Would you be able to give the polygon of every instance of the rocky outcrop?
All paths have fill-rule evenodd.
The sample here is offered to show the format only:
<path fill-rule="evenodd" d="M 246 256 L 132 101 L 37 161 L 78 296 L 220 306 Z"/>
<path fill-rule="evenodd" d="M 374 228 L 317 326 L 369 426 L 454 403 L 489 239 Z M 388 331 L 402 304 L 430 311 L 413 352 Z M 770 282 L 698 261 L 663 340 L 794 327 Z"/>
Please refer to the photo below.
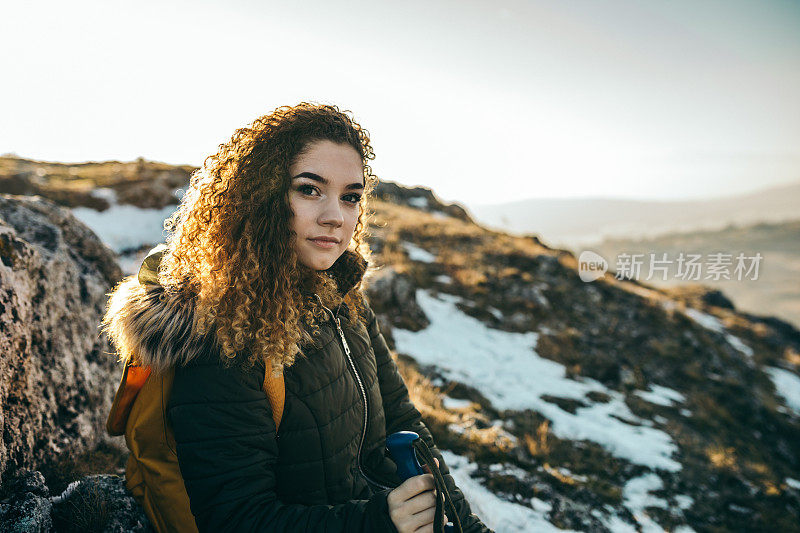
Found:
<path fill-rule="evenodd" d="M 7 476 L 20 469 L 37 470 L 60 457 L 94 447 L 105 434 L 104 423 L 119 377 L 118 368 L 105 335 L 100 335 L 98 328 L 110 288 L 123 276 L 112 251 L 66 209 L 40 197 L 0 195 L 0 414 L 4 427 L 0 448 L 0 486 Z"/>
<path fill-rule="evenodd" d="M 143 510 L 126 490 L 123 477 L 113 475 L 91 475 L 73 483 L 60 495 L 52 497 L 42 474 L 37 471 L 21 470 L 7 483 L 7 487 L 0 499 L 0 522 L 5 532 L 22 533 L 43 533 L 54 531 L 65 533 L 84 533 L 88 531 L 123 532 L 150 532 L 154 531 Z"/>
<path fill-rule="evenodd" d="M 130 494 L 125 487 L 125 480 L 122 476 L 100 474 L 88 476 L 70 485 L 62 495 L 53 498 L 52 519 L 55 530 L 66 533 L 83 533 L 87 531 L 121 532 L 155 532 L 143 509 Z"/>
<path fill-rule="evenodd" d="M 87 207 L 103 212 L 111 206 L 107 199 L 93 195 L 92 191 L 67 188 L 50 187 L 42 177 L 30 171 L 4 176 L 0 176 L 0 193 L 31 196 L 36 195 L 42 196 L 60 205 L 70 207 Z"/>
<path fill-rule="evenodd" d="M 673 287 L 663 288 L 664 293 L 674 300 L 682 302 L 693 307 L 714 306 L 731 310 L 735 310 L 735 306 L 727 296 L 721 291 L 706 285 L 696 284 L 686 284 Z"/>
<path fill-rule="evenodd" d="M 406 187 L 393 182 L 380 181 L 374 190 L 373 195 L 379 199 L 401 205 L 407 205 L 431 213 L 438 213 L 467 222 L 474 222 L 466 210 L 458 204 L 444 204 L 430 189 L 422 187 Z"/>
<path fill-rule="evenodd" d="M 142 208 L 161 208 L 179 203 L 181 188 L 187 188 L 191 174 L 197 168 L 186 165 L 178 166 L 146 160 L 142 158 L 129 162 L 112 161 L 79 163 L 61 163 L 37 161 L 0 155 L 0 193 L 20 195 L 40 195 L 64 207 L 87 207 L 101 212 L 112 206 L 105 194 L 98 194 L 98 188 L 113 191 L 116 203 L 133 205 Z"/>
<path fill-rule="evenodd" d="M 51 530 L 53 525 L 51 516 L 52 504 L 47 486 L 44 478 L 40 472 L 23 470 L 18 472 L 16 476 L 5 484 L 4 490 L 5 496 L 0 502 L 0 521 L 5 531 L 20 533 L 47 532 Z"/>
<path fill-rule="evenodd" d="M 365 289 L 370 304 L 388 319 L 386 325 L 381 324 L 383 330 L 390 329 L 388 323 L 413 331 L 417 331 L 428 326 L 429 322 L 416 300 L 415 292 L 416 288 L 412 280 L 397 272 L 392 266 L 386 266 L 370 275 L 369 284 Z"/>

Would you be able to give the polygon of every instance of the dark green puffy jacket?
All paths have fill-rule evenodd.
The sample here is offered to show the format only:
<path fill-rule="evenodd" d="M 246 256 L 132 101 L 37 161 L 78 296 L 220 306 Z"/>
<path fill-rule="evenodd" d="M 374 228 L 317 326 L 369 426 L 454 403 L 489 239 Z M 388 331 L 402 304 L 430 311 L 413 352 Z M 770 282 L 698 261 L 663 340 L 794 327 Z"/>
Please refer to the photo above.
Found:
<path fill-rule="evenodd" d="M 414 405 L 370 308 L 365 323 L 344 303 L 329 312 L 329 318 L 313 345 L 303 345 L 303 356 L 285 370 L 286 400 L 278 436 L 269 403 L 262 388 L 265 369 L 262 363 L 247 371 L 237 366 L 225 370 L 211 341 L 193 334 L 191 301 L 179 305 L 158 295 L 158 289 L 148 291 L 147 316 L 141 318 L 141 353 L 147 363 L 157 366 L 175 365 L 175 376 L 167 413 L 176 439 L 179 464 L 199 532 L 256 531 L 397 532 L 388 514 L 386 496 L 401 483 L 384 444 L 387 435 L 400 430 L 417 431 L 437 458 L 465 532 L 490 531 L 474 514 L 449 472 L 448 467 Z M 367 263 L 356 252 L 346 251 L 329 271 L 343 295 L 361 280 Z M 337 315 L 349 352 L 348 356 L 332 315 Z"/>

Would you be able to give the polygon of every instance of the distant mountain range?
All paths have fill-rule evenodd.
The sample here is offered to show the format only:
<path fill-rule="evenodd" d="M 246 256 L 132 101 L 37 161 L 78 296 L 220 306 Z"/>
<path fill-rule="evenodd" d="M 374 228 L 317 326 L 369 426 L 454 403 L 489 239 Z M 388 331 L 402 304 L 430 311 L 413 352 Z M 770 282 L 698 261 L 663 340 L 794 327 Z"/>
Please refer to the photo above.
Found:
<path fill-rule="evenodd" d="M 478 222 L 493 228 L 516 233 L 536 233 L 551 246 L 574 248 L 598 243 L 606 238 L 650 238 L 662 234 L 700 230 L 716 230 L 731 225 L 745 225 L 761 222 L 778 222 L 800 218 L 800 182 L 793 184 L 773 187 L 750 193 L 705 200 L 679 201 L 647 201 L 601 198 L 554 198 L 532 199 L 492 205 L 471 205 L 468 210 Z"/>
<path fill-rule="evenodd" d="M 740 226 L 729 226 L 720 230 L 672 233 L 644 239 L 609 239 L 586 248 L 599 254 L 607 260 L 613 270 L 618 254 L 642 254 L 642 272 L 649 272 L 650 254 L 654 253 L 657 260 L 663 258 L 665 253 L 668 261 L 676 259 L 680 253 L 689 254 L 701 254 L 707 267 L 710 254 L 731 254 L 731 260 L 741 252 L 747 257 L 761 255 L 755 280 L 752 273 L 740 280 L 732 274 L 729 279 L 718 278 L 704 271 L 696 282 L 721 291 L 741 310 L 766 315 L 775 315 L 800 327 L 800 224 L 800 220 L 777 223 L 762 223 Z M 639 278 L 647 284 L 663 288 L 685 285 L 686 281 L 674 276 L 677 264 L 672 263 L 667 278 L 653 276 L 650 280 Z M 577 256 L 581 249 L 573 249 Z"/>

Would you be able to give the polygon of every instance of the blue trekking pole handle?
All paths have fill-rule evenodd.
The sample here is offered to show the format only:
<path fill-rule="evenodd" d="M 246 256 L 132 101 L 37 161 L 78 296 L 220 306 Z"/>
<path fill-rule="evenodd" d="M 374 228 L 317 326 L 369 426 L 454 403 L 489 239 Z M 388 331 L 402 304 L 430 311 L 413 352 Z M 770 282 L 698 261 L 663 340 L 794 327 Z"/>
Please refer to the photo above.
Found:
<path fill-rule="evenodd" d="M 412 443 L 421 437 L 415 432 L 411 431 L 400 431 L 392 434 L 386 439 L 386 446 L 393 460 L 397 466 L 397 471 L 398 475 L 402 481 L 414 476 L 426 473 L 421 466 Z M 448 523 L 445 527 L 445 531 L 449 533 L 454 531 L 454 526 Z"/>
<path fill-rule="evenodd" d="M 420 465 L 412 443 L 420 437 L 416 432 L 408 431 L 398 431 L 386 438 L 386 445 L 393 459 L 397 466 L 397 471 L 398 475 L 402 481 L 414 476 L 424 474 L 425 472 Z"/>

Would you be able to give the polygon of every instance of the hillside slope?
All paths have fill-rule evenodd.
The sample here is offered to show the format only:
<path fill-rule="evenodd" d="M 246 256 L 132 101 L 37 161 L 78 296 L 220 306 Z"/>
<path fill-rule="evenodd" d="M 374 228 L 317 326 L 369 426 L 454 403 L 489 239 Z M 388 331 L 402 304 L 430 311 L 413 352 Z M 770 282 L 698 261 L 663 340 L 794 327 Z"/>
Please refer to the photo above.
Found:
<path fill-rule="evenodd" d="M 640 280 L 659 287 L 676 287 L 697 281 L 714 289 L 723 291 L 738 309 L 761 314 L 771 314 L 800 326 L 800 258 L 800 220 L 775 223 L 763 223 L 741 226 L 729 226 L 721 230 L 666 234 L 643 239 L 608 239 L 594 246 L 588 248 L 606 258 L 613 269 L 619 253 L 639 254 L 642 261 L 642 276 Z M 713 254 L 722 253 L 731 261 L 731 267 L 727 269 L 726 276 L 717 277 L 706 271 L 684 279 L 677 275 L 677 257 L 682 253 L 687 257 L 691 254 L 700 254 L 707 269 Z M 750 258 L 760 254 L 758 271 L 752 271 L 750 275 L 740 277 L 733 274 L 735 258 L 741 252 Z M 649 276 L 650 257 L 661 259 L 665 253 L 669 262 L 667 275 Z"/>
<path fill-rule="evenodd" d="M 393 183 L 390 194 L 374 201 L 370 243 L 376 263 L 364 283 L 411 391 L 458 483 L 485 523 L 498 531 L 712 531 L 759 530 L 800 531 L 800 331 L 778 319 L 737 312 L 712 292 L 674 293 L 606 275 L 588 284 L 579 279 L 575 257 L 568 251 L 549 248 L 534 237 L 514 236 L 481 227 L 447 206 L 438 205 L 434 194 L 401 194 Z M 161 232 L 128 234 L 124 223 L 109 231 L 110 215 L 117 221 L 129 206 L 118 204 L 113 184 L 89 194 L 108 198 L 109 206 L 102 212 L 86 206 L 73 211 L 135 267 L 135 255 L 162 240 Z M 153 208 L 135 207 L 136 227 L 159 227 L 169 203 Z"/>

